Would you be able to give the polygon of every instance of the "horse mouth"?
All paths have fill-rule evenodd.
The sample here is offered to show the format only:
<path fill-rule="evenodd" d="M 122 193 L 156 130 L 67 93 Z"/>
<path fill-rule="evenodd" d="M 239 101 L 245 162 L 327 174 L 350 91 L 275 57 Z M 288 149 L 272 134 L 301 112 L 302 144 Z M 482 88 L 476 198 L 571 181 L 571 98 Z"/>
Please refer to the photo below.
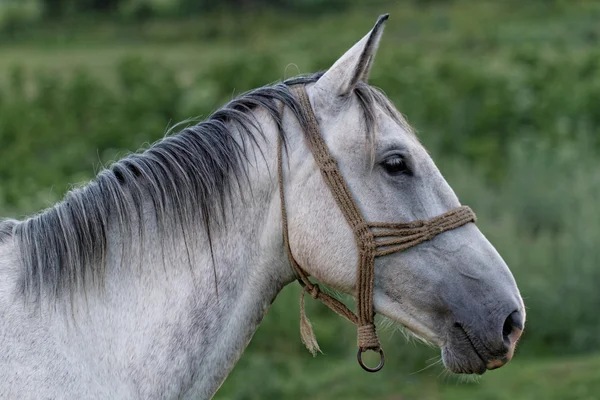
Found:
<path fill-rule="evenodd" d="M 478 350 L 476 345 L 460 323 L 455 323 L 452 332 L 452 336 L 446 346 L 442 347 L 442 359 L 445 367 L 452 372 L 458 374 L 475 374 L 482 375 L 488 368 L 484 358 Z"/>

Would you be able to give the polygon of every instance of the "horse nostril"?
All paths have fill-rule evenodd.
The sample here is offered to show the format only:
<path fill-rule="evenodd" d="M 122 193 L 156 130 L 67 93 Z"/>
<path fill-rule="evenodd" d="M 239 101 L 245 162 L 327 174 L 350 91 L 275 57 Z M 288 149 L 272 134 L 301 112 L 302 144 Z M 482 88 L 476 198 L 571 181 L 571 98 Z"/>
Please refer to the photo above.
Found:
<path fill-rule="evenodd" d="M 486 368 L 491 370 L 501 367 L 511 360 L 514 354 L 516 344 L 523 331 L 524 325 L 524 314 L 518 311 L 514 311 L 505 319 L 502 329 L 502 333 L 503 343 L 505 347 L 502 352 L 503 353 L 500 357 L 491 359 L 486 365 Z"/>
<path fill-rule="evenodd" d="M 513 311 L 508 317 L 505 321 L 502 330 L 504 343 L 509 348 L 514 345 L 514 344 L 520 336 L 523 329 L 523 321 L 522 314 L 518 311 Z"/>

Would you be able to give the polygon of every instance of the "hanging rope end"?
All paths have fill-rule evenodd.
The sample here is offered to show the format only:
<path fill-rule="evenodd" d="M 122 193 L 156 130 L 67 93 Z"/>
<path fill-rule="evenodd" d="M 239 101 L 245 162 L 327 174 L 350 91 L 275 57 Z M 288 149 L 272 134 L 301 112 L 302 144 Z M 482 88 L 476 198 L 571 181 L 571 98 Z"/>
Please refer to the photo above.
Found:
<path fill-rule="evenodd" d="M 301 294 L 300 303 L 300 329 L 301 339 L 304 344 L 314 357 L 316 357 L 317 353 L 322 353 L 317 341 L 313 330 L 312 325 L 306 314 L 305 310 L 304 297 L 306 290 L 303 290 Z"/>
<path fill-rule="evenodd" d="M 313 331 L 311 322 L 309 321 L 304 312 L 302 312 L 301 321 L 301 339 L 304 344 L 314 357 L 316 357 L 317 353 L 322 353 L 317 341 L 315 335 Z"/>

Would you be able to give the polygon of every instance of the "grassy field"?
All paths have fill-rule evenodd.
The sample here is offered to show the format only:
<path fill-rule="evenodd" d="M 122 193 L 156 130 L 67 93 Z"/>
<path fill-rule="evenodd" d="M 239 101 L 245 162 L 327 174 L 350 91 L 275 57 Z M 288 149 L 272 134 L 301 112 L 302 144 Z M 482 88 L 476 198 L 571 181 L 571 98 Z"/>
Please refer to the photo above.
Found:
<path fill-rule="evenodd" d="M 332 360 L 323 355 L 320 360 L 311 361 L 305 367 L 308 371 L 293 370 L 288 367 L 271 369 L 267 366 L 273 362 L 278 366 L 289 365 L 285 360 L 254 360 L 253 368 L 257 370 L 255 379 L 248 379 L 247 372 L 239 373 L 246 378 L 238 380 L 238 369 L 247 369 L 244 363 L 235 369 L 228 382 L 217 395 L 215 399 L 259 399 L 266 398 L 299 399 L 311 398 L 320 400 L 333 399 L 349 399 L 406 400 L 410 399 L 431 400 L 456 400 L 471 399 L 494 400 L 536 400 L 540 399 L 563 400 L 600 400 L 600 382 L 597 371 L 600 367 L 600 356 L 573 358 L 555 358 L 536 360 L 516 359 L 504 368 L 487 373 L 478 378 L 453 377 L 446 374 L 439 365 L 417 372 L 398 371 L 387 366 L 378 374 L 369 374 L 361 370 L 351 358 L 344 360 Z M 303 379 L 296 379 L 295 373 L 300 374 Z"/>
<path fill-rule="evenodd" d="M 13 37 L 0 36 L 0 73 L 4 76 L 13 65 L 21 65 L 32 70 L 42 69 L 63 73 L 82 68 L 109 78 L 122 58 L 132 54 L 164 62 L 185 76 L 193 75 L 216 64 L 228 63 L 242 55 L 252 60 L 252 54 L 275 56 L 275 75 L 264 79 L 277 80 L 300 72 L 304 73 L 326 67 L 329 60 L 367 31 L 381 13 L 391 13 L 382 48 L 394 48 L 394 52 L 418 52 L 420 57 L 435 58 L 447 56 L 449 52 L 471 58 L 473 62 L 485 62 L 486 67 L 497 68 L 508 52 L 521 48 L 552 53 L 558 50 L 568 52 L 569 56 L 581 55 L 596 47 L 600 36 L 600 28 L 596 22 L 600 14 L 600 5 L 593 1 L 534 1 L 525 3 L 510 0 L 503 2 L 470 2 L 464 1 L 442 2 L 438 5 L 417 7 L 407 2 L 374 1 L 368 7 L 310 17 L 264 12 L 233 16 L 229 13 L 213 15 L 209 17 L 195 16 L 174 21 L 160 19 L 132 26 L 106 20 L 79 18 L 53 25 L 30 26 Z M 290 64 L 296 65 L 298 69 L 285 68 Z"/>
<path fill-rule="evenodd" d="M 594 400 L 600 398 L 600 381 L 598 377 L 598 371 L 600 367 L 600 358 L 596 356 L 587 358 L 522 362 L 484 377 L 480 382 L 467 385 L 444 385 L 431 399 L 462 399 L 471 398 L 500 400 L 509 399 L 535 399 Z"/>
<path fill-rule="evenodd" d="M 504 257 L 516 277 L 528 308 L 528 327 L 514 361 L 505 368 L 485 374 L 477 383 L 446 376 L 439 364 L 420 371 L 439 359 L 439 351 L 406 342 L 398 331 L 383 331 L 388 364 L 380 374 L 370 375 L 359 369 L 354 357 L 355 329 L 312 301 L 306 305 L 326 355 L 313 359 L 301 345 L 298 330 L 298 288 L 294 285 L 281 293 L 237 366 L 216 397 L 222 399 L 466 399 L 600 399 L 600 314 L 596 311 L 600 300 L 600 209 L 600 23 L 600 1 L 480 1 L 376 2 L 366 7 L 313 16 L 268 12 L 200 15 L 177 19 L 159 18 L 135 24 L 111 19 L 74 18 L 58 23 L 29 24 L 25 29 L 0 34 L 0 216 L 22 216 L 55 203 L 73 183 L 90 180 L 101 165 L 162 137 L 169 126 L 189 117 L 206 116 L 237 93 L 297 74 L 321 70 L 370 29 L 379 13 L 391 13 L 372 76 L 372 83 L 381 86 L 413 125 L 461 200 L 478 212 L 480 228 Z"/>

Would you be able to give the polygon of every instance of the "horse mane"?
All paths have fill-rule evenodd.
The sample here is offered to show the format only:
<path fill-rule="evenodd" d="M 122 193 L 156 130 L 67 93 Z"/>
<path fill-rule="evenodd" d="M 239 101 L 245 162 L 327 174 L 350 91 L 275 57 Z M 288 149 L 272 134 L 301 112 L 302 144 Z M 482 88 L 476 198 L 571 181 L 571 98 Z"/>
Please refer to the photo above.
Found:
<path fill-rule="evenodd" d="M 1 243 L 11 237 L 12 237 L 14 227 L 16 226 L 17 222 L 17 221 L 10 219 L 0 219 L 0 243 Z"/>
<path fill-rule="evenodd" d="M 212 249 L 210 228 L 215 219 L 226 216 L 226 201 L 232 197 L 234 185 L 240 186 L 242 180 L 247 178 L 248 143 L 258 144 L 258 139 L 265 137 L 252 111 L 259 108 L 264 109 L 279 127 L 283 123 L 277 100 L 289 108 L 304 128 L 307 124 L 298 102 L 290 90 L 289 85 L 314 83 L 322 76 L 323 72 L 312 75 L 294 78 L 247 92 L 234 99 L 208 117 L 205 121 L 186 128 L 157 142 L 144 151 L 128 155 L 102 171 L 87 185 L 69 191 L 59 203 L 15 225 L 6 225 L 7 231 L 0 223 L 0 239 L 12 235 L 19 250 L 23 273 L 19 289 L 25 298 L 39 302 L 44 293 L 51 299 L 56 299 L 66 292 L 71 294 L 92 284 L 101 284 L 105 276 L 108 230 L 116 224 L 121 233 L 122 255 L 132 248 L 131 241 L 138 237 L 141 246 L 144 229 L 144 202 L 148 201 L 153 205 L 158 234 L 162 238 L 180 231 L 187 247 L 190 242 L 186 235 L 187 228 L 200 225 L 206 232 Z M 400 115 L 381 91 L 361 82 L 355 90 L 363 111 L 367 132 L 373 130 L 375 114 L 374 105 L 379 104 L 392 116 Z M 137 220 L 137 232 L 133 232 L 129 222 L 133 219 Z M 239 133 L 236 137 L 229 132 L 233 124 Z"/>

